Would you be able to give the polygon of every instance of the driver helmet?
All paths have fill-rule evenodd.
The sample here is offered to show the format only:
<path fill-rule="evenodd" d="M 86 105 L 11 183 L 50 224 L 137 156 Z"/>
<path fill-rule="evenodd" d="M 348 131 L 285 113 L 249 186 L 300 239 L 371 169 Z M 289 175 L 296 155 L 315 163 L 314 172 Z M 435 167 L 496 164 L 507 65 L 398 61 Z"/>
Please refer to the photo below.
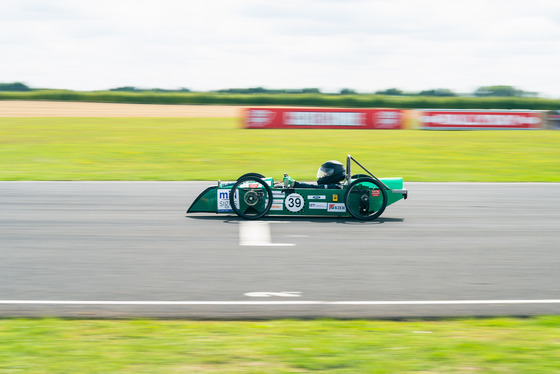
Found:
<path fill-rule="evenodd" d="M 332 160 L 326 162 L 322 164 L 317 173 L 317 184 L 335 184 L 341 182 L 345 177 L 345 169 L 342 163 Z"/>

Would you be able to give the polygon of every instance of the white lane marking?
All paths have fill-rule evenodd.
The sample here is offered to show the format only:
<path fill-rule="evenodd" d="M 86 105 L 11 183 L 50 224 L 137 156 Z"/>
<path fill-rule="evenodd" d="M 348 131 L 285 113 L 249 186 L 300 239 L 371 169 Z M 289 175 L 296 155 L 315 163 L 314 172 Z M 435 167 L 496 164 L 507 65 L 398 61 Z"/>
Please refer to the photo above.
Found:
<path fill-rule="evenodd" d="M 259 305 L 306 304 L 323 304 L 319 301 L 301 301 L 297 302 L 291 301 L 112 301 L 90 300 L 75 301 L 73 300 L 0 300 L 0 304 L 24 304 L 69 305 L 169 305 L 173 306 L 186 305 Z"/>
<path fill-rule="evenodd" d="M 91 300 L 0 300 L 0 304 L 43 304 L 66 305 L 377 305 L 381 306 L 392 305 L 455 305 L 459 304 L 463 305 L 474 304 L 560 304 L 560 299 L 537 299 L 533 300 L 438 300 L 434 301 L 430 300 L 422 301 L 113 301 Z"/>
<path fill-rule="evenodd" d="M 251 292 L 243 294 L 246 296 L 253 297 L 270 297 L 274 296 L 281 297 L 301 297 L 301 292 L 300 292 L 281 291 L 283 292 Z"/>
<path fill-rule="evenodd" d="M 239 227 L 239 246 L 293 246 L 296 244 L 290 243 L 271 243 L 271 235 L 269 222 L 263 221 L 241 221 Z"/>

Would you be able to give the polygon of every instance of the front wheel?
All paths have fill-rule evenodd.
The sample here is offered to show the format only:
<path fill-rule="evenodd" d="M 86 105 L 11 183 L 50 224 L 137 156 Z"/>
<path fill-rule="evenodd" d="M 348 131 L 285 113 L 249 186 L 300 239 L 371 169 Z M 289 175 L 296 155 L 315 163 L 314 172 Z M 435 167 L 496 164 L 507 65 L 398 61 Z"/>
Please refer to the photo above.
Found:
<path fill-rule="evenodd" d="M 346 192 L 345 197 L 345 205 L 348 212 L 357 219 L 364 220 L 371 220 L 379 217 L 383 212 L 387 205 L 387 193 L 385 187 L 378 181 L 370 177 L 362 177 L 351 183 Z"/>
<path fill-rule="evenodd" d="M 257 219 L 262 217 L 268 213 L 272 205 L 273 200 L 272 195 L 272 189 L 265 181 L 258 177 L 254 176 L 245 176 L 238 179 L 231 189 L 229 198 L 232 209 L 238 216 L 247 219 Z"/>

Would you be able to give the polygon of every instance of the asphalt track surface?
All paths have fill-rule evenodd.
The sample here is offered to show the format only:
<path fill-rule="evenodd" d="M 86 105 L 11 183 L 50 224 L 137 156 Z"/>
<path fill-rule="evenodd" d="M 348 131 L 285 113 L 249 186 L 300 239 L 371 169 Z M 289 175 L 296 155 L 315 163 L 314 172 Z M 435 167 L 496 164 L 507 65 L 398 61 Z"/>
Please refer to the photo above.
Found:
<path fill-rule="evenodd" d="M 388 318 L 560 314 L 560 183 L 405 183 L 410 197 L 387 208 L 381 219 L 371 222 L 360 222 L 353 219 L 309 218 L 266 218 L 258 222 L 248 222 L 231 215 L 202 214 L 185 215 L 186 208 L 210 182 L 0 182 L 0 316 L 64 316 L 89 318 L 140 317 L 231 319 L 332 317 L 337 318 Z"/>

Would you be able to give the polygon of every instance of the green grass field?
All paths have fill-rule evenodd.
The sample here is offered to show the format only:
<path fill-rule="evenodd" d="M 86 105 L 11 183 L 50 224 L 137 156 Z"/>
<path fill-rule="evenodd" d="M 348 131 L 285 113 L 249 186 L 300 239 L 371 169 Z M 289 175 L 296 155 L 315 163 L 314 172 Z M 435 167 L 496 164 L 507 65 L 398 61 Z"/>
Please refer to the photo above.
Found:
<path fill-rule="evenodd" d="M 429 321 L 310 321 L 198 322 L 194 321 L 14 319 L 0 319 L 0 373 L 396 373 L 560 373 L 560 316 L 524 319 L 505 318 Z M 241 130 L 237 119 L 149 118 L 0 118 L 0 180 L 232 180 L 244 173 L 253 171 L 280 178 L 284 172 L 299 180 L 313 180 L 319 165 L 327 159 L 343 160 L 350 153 L 380 177 L 401 176 L 408 181 L 529 181 L 560 182 L 560 131 L 460 131 L 282 130 Z"/>
<path fill-rule="evenodd" d="M 5 373 L 244 373 L 529 373 L 560 373 L 560 317 L 544 316 L 525 319 L 502 318 L 430 321 L 335 321 L 331 320 L 301 321 L 288 320 L 241 322 L 218 322 L 131 320 L 126 321 L 37 319 L 33 320 L 0 320 L 0 372 Z"/>
<path fill-rule="evenodd" d="M 510 182 L 521 181 L 560 182 L 560 131 L 414 131 L 332 130 L 249 130 L 240 128 L 239 120 L 231 118 L 204 119 L 198 118 L 0 118 L 0 180 L 232 180 L 247 172 L 258 172 L 280 179 L 285 171 L 298 180 L 313 180 L 318 166 L 326 160 L 335 159 L 344 162 L 346 155 L 351 154 L 379 177 L 403 176 L 407 181 L 487 181 Z"/>

